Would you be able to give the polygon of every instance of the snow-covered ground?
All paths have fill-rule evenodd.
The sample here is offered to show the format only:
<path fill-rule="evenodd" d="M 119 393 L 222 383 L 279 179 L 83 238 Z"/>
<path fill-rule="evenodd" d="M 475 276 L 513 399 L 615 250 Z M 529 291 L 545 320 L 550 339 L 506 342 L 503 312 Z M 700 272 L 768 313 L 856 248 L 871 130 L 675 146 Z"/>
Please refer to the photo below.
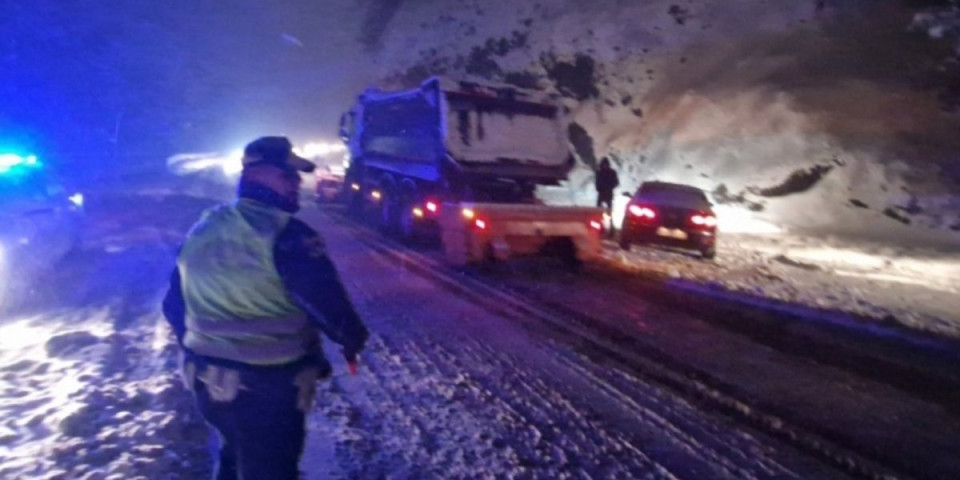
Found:
<path fill-rule="evenodd" d="M 515 322 L 451 295 L 396 263 L 374 254 L 326 218 L 313 216 L 313 224 L 326 229 L 329 250 L 340 260 L 342 273 L 359 310 L 375 332 L 358 377 L 341 373 L 321 389 L 318 412 L 311 417 L 311 439 L 303 465 L 310 478 L 486 479 L 499 478 L 836 478 L 837 474 L 761 436 L 743 432 L 672 397 L 671 393 L 598 363 Z"/>
<path fill-rule="evenodd" d="M 82 249 L 61 262 L 55 271 L 37 281 L 23 309 L 0 318 L 0 457 L 0 479 L 54 480 L 184 479 L 194 472 L 199 479 L 210 470 L 204 459 L 206 431 L 199 420 L 175 372 L 175 350 L 159 315 L 159 303 L 175 249 L 185 227 L 208 201 L 176 196 L 118 194 L 104 200 L 98 191 L 89 197 L 90 222 Z"/>
<path fill-rule="evenodd" d="M 307 478 L 646 478 L 843 478 L 827 467 L 769 439 L 741 431 L 676 399 L 668 392 L 604 367 L 559 345 L 534 338 L 509 320 L 488 314 L 369 252 L 345 233 L 322 223 L 352 295 L 374 333 L 359 376 L 349 376 L 337 357 L 335 379 L 321 384 L 318 406 L 310 418 L 309 441 L 303 465 Z M 91 227 L 81 255 L 69 257 L 60 270 L 38 288 L 31 308 L 0 323 L 0 479 L 201 479 L 209 475 L 208 434 L 175 373 L 176 349 L 158 311 L 177 241 L 208 200 L 181 195 L 168 184 L 98 200 L 91 196 Z M 772 277 L 795 278 L 794 269 L 804 274 L 810 291 L 849 288 L 857 277 L 824 273 L 830 271 L 904 280 L 903 286 L 927 269 L 904 254 L 890 266 L 860 248 L 856 257 L 827 242 L 788 243 L 771 237 L 730 237 L 713 264 L 673 252 L 638 247 L 625 257 L 636 267 L 674 277 L 764 287 L 767 294 L 790 291 L 786 284 L 775 289 Z M 823 254 L 860 259 L 860 264 L 816 257 Z M 623 255 L 610 245 L 611 260 Z M 943 288 L 953 273 L 943 272 Z"/>
<path fill-rule="evenodd" d="M 907 248 L 818 237 L 780 234 L 721 234 L 717 259 L 703 262 L 696 253 L 650 246 L 634 245 L 629 253 L 621 251 L 612 242 L 607 245 L 607 257 L 640 272 L 671 280 L 676 286 L 714 295 L 766 299 L 827 310 L 847 312 L 874 319 L 881 325 L 899 325 L 934 334 L 960 338 L 960 253 L 930 249 Z"/>
<path fill-rule="evenodd" d="M 745 435 L 671 397 L 669 393 L 607 369 L 555 345 L 530 338 L 519 326 L 484 312 L 381 260 L 342 232 L 329 232 L 355 301 L 374 332 L 359 377 L 345 374 L 342 359 L 334 358 L 337 376 L 321 385 L 318 408 L 310 418 L 310 437 L 303 465 L 307 478 L 544 478 L 705 478 L 802 478 L 809 473 L 821 478 L 842 478 L 825 467 L 767 439 Z M 108 201 L 91 199 L 91 225 L 81 254 L 67 259 L 57 275 L 40 284 L 27 310 L 0 323 L 0 478 L 49 480 L 198 479 L 209 476 L 208 433 L 176 375 L 176 348 L 158 310 L 178 239 L 207 201 L 175 194 L 164 187 L 146 189 L 144 194 L 116 194 Z M 387 271 L 394 282 L 381 282 Z"/>

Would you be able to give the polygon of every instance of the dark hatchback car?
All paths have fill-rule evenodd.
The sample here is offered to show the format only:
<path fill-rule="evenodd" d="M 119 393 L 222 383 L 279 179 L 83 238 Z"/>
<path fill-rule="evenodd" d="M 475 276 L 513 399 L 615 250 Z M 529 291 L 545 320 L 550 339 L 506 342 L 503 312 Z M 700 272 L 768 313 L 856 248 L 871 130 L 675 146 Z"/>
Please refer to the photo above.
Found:
<path fill-rule="evenodd" d="M 703 190 L 691 186 L 662 182 L 644 182 L 632 197 L 626 209 L 622 225 L 619 244 L 622 249 L 629 250 L 633 244 L 653 244 L 685 248 L 699 251 L 703 258 L 712 259 L 716 254 L 717 219 L 712 209 L 712 205 Z"/>

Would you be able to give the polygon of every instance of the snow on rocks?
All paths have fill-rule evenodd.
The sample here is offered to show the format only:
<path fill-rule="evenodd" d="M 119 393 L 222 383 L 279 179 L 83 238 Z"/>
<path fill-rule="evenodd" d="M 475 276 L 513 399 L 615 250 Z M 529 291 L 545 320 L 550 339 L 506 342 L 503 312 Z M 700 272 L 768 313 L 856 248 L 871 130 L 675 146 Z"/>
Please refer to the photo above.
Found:
<path fill-rule="evenodd" d="M 741 2 L 703 1 L 680 6 L 669 0 L 619 6 L 574 4 L 558 0 L 546 0 L 535 4 L 480 2 L 473 8 L 448 11 L 432 0 L 391 10 L 390 28 L 378 32 L 378 65 L 387 83 L 412 85 L 433 74 L 478 77 L 559 92 L 574 124 L 569 132 L 580 161 L 568 184 L 567 202 L 584 205 L 593 204 L 592 175 L 598 157 L 609 156 L 621 174 L 621 189 L 631 193 L 644 180 L 681 181 L 715 192 L 739 223 L 860 236 L 880 241 L 960 245 L 960 183 L 953 160 L 958 150 L 958 116 L 944 113 L 945 97 L 956 97 L 956 61 L 942 63 L 943 47 L 910 32 L 911 24 L 935 36 L 956 35 L 957 5 L 934 10 L 880 10 L 855 2 Z M 934 67 L 918 71 L 917 58 Z M 431 36 L 419 35 L 426 28 L 439 33 Z M 921 77 L 928 87 L 915 87 Z"/>

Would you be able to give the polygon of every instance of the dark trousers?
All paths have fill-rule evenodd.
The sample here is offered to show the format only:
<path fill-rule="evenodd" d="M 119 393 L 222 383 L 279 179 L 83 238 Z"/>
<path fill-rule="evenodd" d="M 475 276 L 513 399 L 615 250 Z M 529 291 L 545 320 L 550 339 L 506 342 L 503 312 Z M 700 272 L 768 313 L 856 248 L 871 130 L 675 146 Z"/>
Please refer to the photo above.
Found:
<path fill-rule="evenodd" d="M 609 214 L 612 208 L 613 198 L 613 191 L 609 192 L 598 192 L 597 203 L 597 207 L 601 207 L 606 209 L 608 214 Z"/>
<path fill-rule="evenodd" d="M 612 216 L 613 200 L 613 191 L 608 192 L 598 192 L 597 203 L 597 207 L 604 208 L 605 212 L 608 216 Z M 612 218 L 609 218 L 609 223 L 605 225 L 605 232 L 607 236 L 613 236 L 615 230 Z"/>
<path fill-rule="evenodd" d="M 205 419 L 217 432 L 221 440 L 214 480 L 297 480 L 299 476 L 299 462 L 305 443 L 305 414 L 297 408 L 298 389 L 293 383 L 293 376 L 286 372 L 242 372 L 241 381 L 244 387 L 232 401 L 226 402 L 214 401 L 209 394 L 207 385 L 198 380 L 194 383 L 198 408 Z"/>

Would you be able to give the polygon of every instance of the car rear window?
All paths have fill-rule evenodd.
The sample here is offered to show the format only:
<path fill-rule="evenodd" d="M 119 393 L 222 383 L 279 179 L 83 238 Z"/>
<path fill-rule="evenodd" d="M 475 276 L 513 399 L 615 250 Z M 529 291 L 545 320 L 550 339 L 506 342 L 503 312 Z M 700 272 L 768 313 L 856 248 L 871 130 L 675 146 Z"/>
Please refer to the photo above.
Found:
<path fill-rule="evenodd" d="M 642 184 L 635 198 L 637 198 L 660 204 L 697 209 L 710 209 L 711 205 L 705 194 L 700 190 L 690 187 L 686 187 L 681 185 L 661 184 Z"/>

